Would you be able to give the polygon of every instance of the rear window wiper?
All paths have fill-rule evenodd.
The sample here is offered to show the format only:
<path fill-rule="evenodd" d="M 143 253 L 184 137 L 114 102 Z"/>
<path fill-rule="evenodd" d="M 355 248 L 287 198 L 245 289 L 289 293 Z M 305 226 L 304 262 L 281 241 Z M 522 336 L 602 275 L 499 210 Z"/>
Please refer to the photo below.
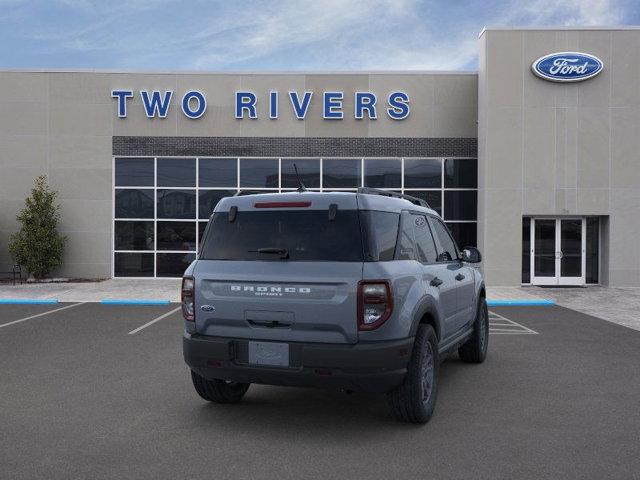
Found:
<path fill-rule="evenodd" d="M 288 259 L 290 258 L 288 250 L 284 248 L 270 247 L 265 248 L 261 248 L 254 250 L 249 250 L 249 252 L 254 253 L 269 254 L 280 255 L 280 259 Z"/>

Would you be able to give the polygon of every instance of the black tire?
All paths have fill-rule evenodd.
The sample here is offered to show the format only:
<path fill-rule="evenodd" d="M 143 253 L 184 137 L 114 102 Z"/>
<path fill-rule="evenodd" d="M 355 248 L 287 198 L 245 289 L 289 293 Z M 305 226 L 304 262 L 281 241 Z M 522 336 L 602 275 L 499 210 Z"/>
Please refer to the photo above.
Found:
<path fill-rule="evenodd" d="M 424 324 L 419 326 L 415 339 L 414 345 L 406 376 L 402 384 L 387 394 L 387 398 L 394 415 L 400 421 L 411 423 L 419 423 L 423 424 L 429 421 L 434 411 L 437 396 L 438 376 L 438 343 L 436 335 L 432 327 Z"/>
<path fill-rule="evenodd" d="M 482 363 L 486 357 L 488 348 L 489 332 L 488 311 L 486 299 L 481 296 L 474 324 L 473 335 L 457 350 L 462 361 L 469 363 Z"/>
<path fill-rule="evenodd" d="M 208 380 L 191 370 L 191 376 L 193 384 L 198 395 L 205 400 L 217 403 L 223 403 L 227 404 L 239 402 L 243 397 L 251 384 L 245 383 L 230 382 L 218 379 Z"/>

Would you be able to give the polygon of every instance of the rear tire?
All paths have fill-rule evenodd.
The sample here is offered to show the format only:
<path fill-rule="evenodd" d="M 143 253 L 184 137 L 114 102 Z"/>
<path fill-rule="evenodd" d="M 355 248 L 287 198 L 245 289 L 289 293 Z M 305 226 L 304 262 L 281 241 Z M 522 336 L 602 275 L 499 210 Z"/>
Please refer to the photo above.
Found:
<path fill-rule="evenodd" d="M 245 383 L 230 382 L 218 379 L 208 380 L 191 370 L 191 376 L 193 384 L 198 395 L 205 400 L 217 403 L 223 403 L 227 404 L 234 403 L 238 403 L 243 397 L 251 384 Z"/>
<path fill-rule="evenodd" d="M 398 420 L 403 422 L 424 424 L 430 420 L 434 410 L 437 396 L 438 374 L 438 343 L 436 335 L 432 327 L 424 324 L 419 326 L 415 339 L 414 345 L 406 376 L 402 384 L 387 394 L 387 398 L 394 415 Z"/>
<path fill-rule="evenodd" d="M 459 355 L 462 361 L 469 363 L 482 363 L 486 358 L 488 347 L 489 332 L 487 303 L 485 298 L 481 297 L 478 307 L 472 335 L 458 350 Z"/>

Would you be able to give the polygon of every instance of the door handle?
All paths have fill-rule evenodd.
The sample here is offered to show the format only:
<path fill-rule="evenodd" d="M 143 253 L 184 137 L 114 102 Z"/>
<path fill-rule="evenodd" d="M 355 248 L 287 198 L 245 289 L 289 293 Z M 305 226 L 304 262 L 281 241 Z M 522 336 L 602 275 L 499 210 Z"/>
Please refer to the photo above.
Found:
<path fill-rule="evenodd" d="M 437 277 L 436 277 L 432 279 L 430 283 L 431 286 L 438 287 L 443 284 L 443 281 Z"/>
<path fill-rule="evenodd" d="M 457 281 L 461 281 L 465 279 L 465 275 L 464 275 L 460 273 L 456 275 L 455 278 Z"/>

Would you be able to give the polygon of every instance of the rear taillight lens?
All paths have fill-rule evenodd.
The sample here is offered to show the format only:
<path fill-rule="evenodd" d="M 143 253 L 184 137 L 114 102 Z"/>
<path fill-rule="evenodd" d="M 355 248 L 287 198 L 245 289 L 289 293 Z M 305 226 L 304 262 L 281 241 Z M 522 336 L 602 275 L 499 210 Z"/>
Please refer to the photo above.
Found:
<path fill-rule="evenodd" d="M 393 308 L 393 299 L 390 284 L 385 280 L 361 281 L 358 286 L 358 330 L 372 330 L 377 328 L 385 322 L 391 315 Z"/>
<path fill-rule="evenodd" d="M 195 290 L 195 282 L 193 277 L 184 277 L 182 281 L 181 299 L 182 307 L 182 312 L 185 320 L 190 321 L 195 321 L 194 312 L 195 308 L 194 304 Z"/>

